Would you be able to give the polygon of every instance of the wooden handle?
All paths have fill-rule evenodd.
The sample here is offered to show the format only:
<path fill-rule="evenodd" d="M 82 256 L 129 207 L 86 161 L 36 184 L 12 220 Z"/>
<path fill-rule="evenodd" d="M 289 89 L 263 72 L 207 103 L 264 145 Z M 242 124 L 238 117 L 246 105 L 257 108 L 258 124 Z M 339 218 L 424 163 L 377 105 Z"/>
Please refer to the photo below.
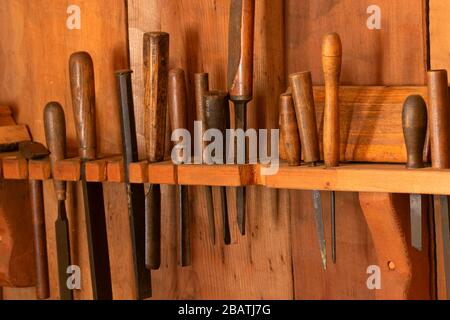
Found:
<path fill-rule="evenodd" d="M 323 133 L 324 158 L 326 167 L 335 167 L 339 165 L 340 157 L 340 144 L 339 103 L 339 88 L 342 58 L 342 45 L 339 35 L 335 33 L 330 33 L 325 36 L 323 40 L 322 53 L 323 66 L 325 86 L 324 128 Z"/>
<path fill-rule="evenodd" d="M 218 129 L 224 134 L 227 128 L 229 120 L 229 114 L 228 95 L 226 92 L 216 91 L 210 91 L 204 94 L 205 104 L 205 121 L 206 125 L 205 130 L 212 129 Z"/>
<path fill-rule="evenodd" d="M 253 67 L 254 35 L 255 5 L 255 0 L 231 0 L 229 25 L 228 62 L 228 87 L 231 100 L 236 101 L 251 101 L 253 89 Z"/>
<path fill-rule="evenodd" d="M 178 129 L 187 129 L 187 99 L 185 75 L 184 71 L 181 69 L 172 69 L 169 73 L 168 96 L 168 103 L 171 126 L 172 131 Z"/>
<path fill-rule="evenodd" d="M 61 105 L 57 102 L 52 102 L 47 104 L 44 110 L 44 119 L 45 133 L 47 146 L 50 152 L 50 161 L 52 174 L 54 174 L 55 165 L 57 161 L 66 159 L 66 128 L 64 111 Z M 54 187 L 58 200 L 65 201 L 66 197 L 66 182 L 54 180 Z"/>
<path fill-rule="evenodd" d="M 204 107 L 204 97 L 205 93 L 209 91 L 209 75 L 206 73 L 196 73 L 194 76 L 195 95 L 196 109 L 196 117 L 197 121 L 201 121 L 204 127 L 205 124 Z"/>
<path fill-rule="evenodd" d="M 432 167 L 436 169 L 445 169 L 450 168 L 450 160 L 449 145 L 450 141 L 449 122 L 450 111 L 449 110 L 448 81 L 447 70 L 433 70 L 428 72 L 428 87 L 430 134 L 431 145 Z"/>
<path fill-rule="evenodd" d="M 45 228 L 45 218 L 43 198 L 43 190 L 42 181 L 30 180 L 29 183 L 31 203 L 31 208 L 33 225 L 34 247 L 36 270 L 36 290 L 38 299 L 46 299 L 50 297 L 47 251 L 46 235 Z"/>
<path fill-rule="evenodd" d="M 95 94 L 94 73 L 92 57 L 86 52 L 78 52 L 71 55 L 69 64 L 70 66 L 70 79 L 75 126 L 79 145 L 79 154 L 82 160 L 92 160 L 96 158 L 96 146 L 95 101 Z"/>
<path fill-rule="evenodd" d="M 289 79 L 292 89 L 292 98 L 293 98 L 302 148 L 303 157 L 305 162 L 310 164 L 314 164 L 320 160 L 320 150 L 317 126 L 315 106 L 313 92 L 312 78 L 310 72 L 302 72 L 290 75 Z"/>
<path fill-rule="evenodd" d="M 423 155 L 426 138 L 427 128 L 427 107 L 423 98 L 419 95 L 412 95 L 407 98 L 404 104 L 402 118 L 404 137 L 407 150 L 407 168 L 424 168 Z"/>
<path fill-rule="evenodd" d="M 143 51 L 144 67 L 144 86 L 145 90 L 144 101 L 144 111 L 145 133 L 146 147 L 147 157 L 150 162 L 160 162 L 164 159 L 166 120 L 167 108 L 168 75 L 169 53 L 169 34 L 162 32 L 150 32 L 144 34 L 144 47 Z"/>
<path fill-rule="evenodd" d="M 300 149 L 301 145 L 299 136 L 298 132 L 297 123 L 293 99 L 290 94 L 282 94 L 280 97 L 280 130 L 281 140 L 283 141 L 286 154 L 287 161 L 290 166 L 299 166 L 301 161 L 301 154 Z"/>

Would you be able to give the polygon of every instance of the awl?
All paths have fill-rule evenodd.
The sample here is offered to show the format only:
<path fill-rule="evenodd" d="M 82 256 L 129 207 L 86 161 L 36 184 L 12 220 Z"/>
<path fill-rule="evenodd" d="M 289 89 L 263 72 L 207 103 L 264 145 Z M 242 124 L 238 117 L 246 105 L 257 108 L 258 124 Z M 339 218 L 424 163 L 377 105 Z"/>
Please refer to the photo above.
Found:
<path fill-rule="evenodd" d="M 293 74 L 289 78 L 295 107 L 303 155 L 305 163 L 311 166 L 316 166 L 320 159 L 320 149 L 317 126 L 311 72 L 302 72 Z M 319 242 L 320 251 L 322 260 L 323 268 L 326 269 L 327 265 L 326 243 L 324 234 L 324 230 L 321 193 L 318 189 L 312 192 L 314 213 L 317 234 Z"/>
<path fill-rule="evenodd" d="M 407 151 L 407 162 L 406 167 L 409 169 L 415 169 L 424 168 L 423 153 L 426 140 L 427 126 L 427 107 L 423 98 L 418 95 L 408 96 L 405 102 L 403 108 L 402 120 L 404 137 Z M 420 251 L 422 250 L 422 196 L 418 194 L 410 194 L 410 210 L 411 232 L 411 240 L 413 247 Z"/>

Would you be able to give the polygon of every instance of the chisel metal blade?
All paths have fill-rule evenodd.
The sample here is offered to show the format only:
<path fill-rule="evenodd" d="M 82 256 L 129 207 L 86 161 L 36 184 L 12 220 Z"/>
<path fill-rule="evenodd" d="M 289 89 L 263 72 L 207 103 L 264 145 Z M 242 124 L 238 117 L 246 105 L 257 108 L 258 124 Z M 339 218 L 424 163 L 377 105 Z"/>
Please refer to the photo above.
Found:
<path fill-rule="evenodd" d="M 326 243 L 324 235 L 324 227 L 322 213 L 322 200 L 320 191 L 315 190 L 312 195 L 313 199 L 314 213 L 317 235 L 318 235 L 320 251 L 324 270 L 326 270 L 327 266 Z"/>
<path fill-rule="evenodd" d="M 418 250 L 418 251 L 422 251 L 422 196 L 419 194 L 410 194 L 410 212 L 411 234 L 411 238 L 412 246 Z"/>
<path fill-rule="evenodd" d="M 443 251 L 443 260 L 446 285 L 446 289 L 447 295 L 450 291 L 450 277 L 447 275 L 450 275 L 450 236 L 449 213 L 449 207 L 448 196 L 440 195 L 435 197 L 435 212 L 436 218 L 440 219 L 441 230 Z"/>
<path fill-rule="evenodd" d="M 57 261 L 59 281 L 59 291 L 61 300 L 72 300 L 73 298 L 72 291 L 68 288 L 67 283 L 67 269 L 71 264 L 70 251 L 69 228 L 65 205 L 65 201 L 58 201 L 58 217 L 55 223 L 55 228 L 57 251 Z"/>

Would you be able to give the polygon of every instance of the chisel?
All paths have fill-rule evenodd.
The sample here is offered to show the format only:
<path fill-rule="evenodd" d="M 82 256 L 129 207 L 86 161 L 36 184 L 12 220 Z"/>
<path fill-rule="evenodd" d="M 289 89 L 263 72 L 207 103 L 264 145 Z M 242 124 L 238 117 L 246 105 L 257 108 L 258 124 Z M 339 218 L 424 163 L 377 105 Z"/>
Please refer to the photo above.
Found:
<path fill-rule="evenodd" d="M 339 166 L 340 158 L 340 124 L 339 93 L 340 79 L 342 60 L 342 46 L 340 36 L 336 33 L 331 33 L 324 36 L 322 47 L 322 59 L 324 75 L 325 89 L 324 123 L 323 136 L 323 145 L 325 166 L 329 168 Z M 336 233 L 335 229 L 336 223 L 335 216 L 335 192 L 331 191 L 331 218 L 332 240 L 332 257 L 333 263 L 336 263 Z"/>
<path fill-rule="evenodd" d="M 204 112 L 205 120 L 205 130 L 215 129 L 220 131 L 224 138 L 226 135 L 226 129 L 228 128 L 229 118 L 229 108 L 228 95 L 226 92 L 214 91 L 210 91 L 204 94 L 205 104 L 205 108 Z M 228 245 L 231 244 L 231 236 L 229 224 L 227 198 L 226 187 L 220 187 L 220 196 L 222 216 L 222 231 L 224 244 Z M 226 163 L 225 151 L 226 153 L 226 145 L 224 140 L 223 163 Z"/>
<path fill-rule="evenodd" d="M 144 186 L 140 184 L 130 184 L 128 169 L 125 169 L 124 174 L 128 205 L 128 214 L 130 221 L 130 225 L 133 260 L 135 278 L 136 297 L 140 300 L 151 297 L 151 272 L 146 268 L 145 261 L 145 193 Z M 139 160 L 134 111 L 133 95 L 132 91 L 131 70 L 122 70 L 116 72 L 117 83 L 118 87 L 118 96 L 120 103 L 120 110 L 121 130 L 123 153 L 123 162 L 124 168 L 129 168 L 130 164 Z"/>
<path fill-rule="evenodd" d="M 169 116 L 172 132 L 178 129 L 183 129 L 187 130 L 187 95 L 186 90 L 185 74 L 182 69 L 173 69 L 169 71 L 168 94 L 168 100 Z M 189 266 L 191 263 L 191 256 L 190 252 L 191 248 L 190 241 L 190 226 L 189 203 L 188 190 L 187 186 L 178 185 L 178 197 L 179 233 L 180 263 L 182 267 Z M 179 161 L 182 163 L 183 155 L 179 155 Z"/>
<path fill-rule="evenodd" d="M 196 117 L 198 122 L 199 120 L 202 124 L 202 130 L 201 135 L 196 143 L 201 146 L 202 154 L 204 149 L 205 145 L 203 141 L 203 135 L 205 130 L 204 103 L 204 94 L 209 91 L 209 77 L 207 73 L 196 73 L 194 76 L 195 95 L 196 113 Z M 205 194 L 207 215 L 208 216 L 209 232 L 212 244 L 214 245 L 216 236 L 215 229 L 215 224 L 213 198 L 213 190 L 211 186 L 205 186 L 198 189 Z M 202 158 L 203 160 L 203 153 Z"/>
<path fill-rule="evenodd" d="M 247 123 L 247 118 L 246 105 L 252 100 L 253 88 L 253 64 L 254 42 L 255 0 L 231 0 L 229 24 L 228 47 L 228 87 L 230 98 L 234 105 L 235 121 L 235 130 L 241 129 L 246 131 Z M 242 235 L 245 235 L 246 209 L 246 191 L 245 187 L 237 187 L 236 192 L 237 218 L 238 226 Z M 245 141 L 244 146 L 237 146 L 242 149 L 247 153 L 247 141 Z M 248 159 L 246 154 L 245 159 Z"/>
<path fill-rule="evenodd" d="M 162 32 L 150 32 L 144 34 L 143 43 L 144 79 L 144 122 L 145 128 L 144 132 L 145 136 L 147 160 L 152 163 L 164 161 L 167 102 L 168 78 L 169 50 L 169 34 Z M 146 238 L 146 267 L 152 270 L 156 270 L 160 268 L 161 260 L 161 190 L 159 185 L 151 184 L 146 191 Z"/>
<path fill-rule="evenodd" d="M 411 169 L 415 169 L 424 168 L 423 154 L 426 140 L 427 128 L 427 107 L 423 98 L 418 95 L 408 96 L 403 107 L 402 120 L 405 143 L 407 151 L 407 161 L 406 168 Z M 411 241 L 413 247 L 420 251 L 422 250 L 422 196 L 418 194 L 410 194 L 410 210 L 411 232 Z"/>
<path fill-rule="evenodd" d="M 36 294 L 39 300 L 50 298 L 49 274 L 48 267 L 47 246 L 45 224 L 45 217 L 43 193 L 43 185 L 42 181 L 34 180 L 29 180 L 29 192 L 30 196 L 33 230 L 33 240 L 35 258 L 36 276 Z M 47 156 L 49 152 L 46 148 L 39 143 L 28 141 L 27 142 L 19 143 L 19 152 L 21 156 L 28 160 L 37 160 Z"/>
<path fill-rule="evenodd" d="M 301 163 L 301 144 L 297 124 L 296 113 L 293 98 L 291 94 L 285 93 L 280 96 L 280 114 L 279 118 L 280 134 L 280 144 L 283 143 L 284 145 L 286 158 L 289 166 L 299 166 Z"/>
<path fill-rule="evenodd" d="M 448 76 L 446 70 L 432 70 L 427 73 L 428 80 L 429 119 L 432 165 L 434 169 L 450 169 L 450 154 L 449 150 L 450 134 L 449 130 L 450 108 L 448 92 Z M 448 196 L 442 195 L 436 195 L 434 198 L 434 207 L 435 221 L 437 229 L 435 231 L 438 245 L 440 243 L 436 250 L 442 251 L 437 254 L 438 258 L 437 262 L 443 269 L 445 280 L 445 288 L 447 299 L 449 299 L 450 293 L 450 237 L 449 214 L 449 205 Z"/>
<path fill-rule="evenodd" d="M 292 95 L 294 102 L 303 155 L 305 163 L 311 166 L 316 166 L 320 159 L 320 149 L 318 134 L 314 99 L 311 72 L 300 72 L 289 76 L 290 83 L 292 90 Z M 324 234 L 324 230 L 322 206 L 322 198 L 320 190 L 314 190 L 312 194 L 313 200 L 314 214 L 316 227 L 323 267 L 326 271 L 327 265 L 326 243 Z"/>
<path fill-rule="evenodd" d="M 86 220 L 87 239 L 89 254 L 93 296 L 94 300 L 110 300 L 113 298 L 112 291 L 111 276 L 107 235 L 106 219 L 104 207 L 103 188 L 102 183 L 94 182 L 87 182 L 86 177 L 86 162 L 95 160 L 97 155 L 96 144 L 95 91 L 93 61 L 88 52 L 78 52 L 71 55 L 70 60 L 70 79 L 73 109 L 75 125 L 79 148 L 79 154 L 81 162 L 81 180 Z"/>
<path fill-rule="evenodd" d="M 66 182 L 62 181 L 54 180 L 53 183 L 56 196 L 58 203 L 58 214 L 55 223 L 55 231 L 59 289 L 59 296 L 60 300 L 73 300 L 72 290 L 67 287 L 67 270 L 71 264 L 70 249 L 69 222 L 67 216 L 65 204 L 66 198 Z M 54 175 L 56 162 L 66 158 L 66 128 L 64 111 L 61 105 L 55 101 L 47 104 L 44 110 L 44 121 L 46 141 L 48 147 L 50 151 L 50 161 L 52 174 Z"/>

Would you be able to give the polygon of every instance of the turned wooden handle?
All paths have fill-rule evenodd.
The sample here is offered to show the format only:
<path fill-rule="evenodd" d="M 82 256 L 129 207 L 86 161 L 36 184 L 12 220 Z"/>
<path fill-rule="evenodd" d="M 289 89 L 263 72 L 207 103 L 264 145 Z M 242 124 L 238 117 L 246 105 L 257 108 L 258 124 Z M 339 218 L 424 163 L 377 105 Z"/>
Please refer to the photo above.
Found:
<path fill-rule="evenodd" d="M 286 154 L 286 158 L 290 166 L 299 166 L 301 161 L 301 145 L 298 130 L 296 116 L 293 99 L 291 94 L 282 94 L 280 97 L 280 129 L 281 141 L 283 141 Z"/>
<path fill-rule="evenodd" d="M 323 136 L 324 159 L 326 167 L 335 167 L 339 165 L 340 157 L 340 150 L 339 97 L 339 88 L 342 59 L 342 45 L 339 35 L 335 33 L 330 33 L 325 36 L 323 40 L 322 53 L 323 69 L 324 73 L 325 89 L 324 123 Z"/>
<path fill-rule="evenodd" d="M 426 139 L 427 129 L 427 107 L 423 98 L 419 95 L 412 95 L 407 98 L 403 107 L 402 120 L 404 137 L 407 151 L 407 168 L 424 168 L 423 153 Z"/>
<path fill-rule="evenodd" d="M 254 35 L 255 5 L 255 0 L 231 0 L 229 26 L 228 59 L 228 87 L 230 96 L 232 101 L 248 101 L 252 99 L 253 85 L 253 67 Z"/>
<path fill-rule="evenodd" d="M 310 72 L 303 72 L 299 73 L 296 73 L 289 76 L 290 83 L 292 90 L 292 96 L 294 103 L 296 115 L 302 148 L 303 157 L 305 162 L 310 164 L 314 164 L 320 160 L 320 150 L 317 126 L 315 106 L 313 92 L 312 78 Z"/>
<path fill-rule="evenodd" d="M 144 111 L 145 133 L 146 147 L 147 157 L 150 162 L 159 162 L 164 160 L 167 105 L 168 76 L 169 54 L 169 34 L 162 32 L 150 32 L 144 34 L 144 47 L 143 51 L 144 67 L 144 86 L 145 90 L 144 101 Z"/>
<path fill-rule="evenodd" d="M 217 129 L 223 133 L 226 131 L 229 120 L 229 112 L 228 95 L 226 92 L 218 91 L 210 91 L 204 94 L 205 104 L 205 123 L 206 125 L 205 130 L 213 129 Z"/>
<path fill-rule="evenodd" d="M 436 169 L 445 169 L 450 168 L 450 160 L 449 145 L 450 141 L 449 122 L 450 111 L 449 110 L 448 81 L 447 70 L 432 70 L 428 72 L 428 88 L 430 133 L 432 162 L 432 167 Z"/>
<path fill-rule="evenodd" d="M 86 52 L 78 52 L 71 55 L 69 64 L 70 66 L 70 79 L 75 126 L 79 145 L 79 155 L 82 160 L 92 160 L 96 158 L 96 139 L 95 94 L 94 73 L 92 57 Z"/>
<path fill-rule="evenodd" d="M 50 297 L 49 278 L 46 237 L 45 224 L 45 218 L 43 198 L 43 188 L 42 181 L 30 180 L 29 183 L 33 226 L 34 248 L 36 271 L 36 290 L 38 299 L 46 299 Z"/>
<path fill-rule="evenodd" d="M 185 72 L 181 69 L 171 69 L 169 73 L 168 94 L 168 103 L 171 127 L 172 131 L 178 129 L 187 129 L 187 93 L 185 77 Z"/>
<path fill-rule="evenodd" d="M 203 126 L 205 125 L 204 106 L 204 97 L 205 93 L 209 91 L 209 77 L 208 73 L 196 73 L 194 76 L 195 95 L 196 113 L 196 120 L 202 122 Z"/>
<path fill-rule="evenodd" d="M 66 128 L 64 111 L 61 105 L 57 102 L 49 102 L 44 109 L 44 120 L 45 134 L 47 146 L 50 152 L 50 161 L 52 173 L 53 175 L 56 162 L 60 160 L 64 160 L 66 157 Z M 54 187 L 58 200 L 63 201 L 66 199 L 66 182 L 54 180 Z"/>

